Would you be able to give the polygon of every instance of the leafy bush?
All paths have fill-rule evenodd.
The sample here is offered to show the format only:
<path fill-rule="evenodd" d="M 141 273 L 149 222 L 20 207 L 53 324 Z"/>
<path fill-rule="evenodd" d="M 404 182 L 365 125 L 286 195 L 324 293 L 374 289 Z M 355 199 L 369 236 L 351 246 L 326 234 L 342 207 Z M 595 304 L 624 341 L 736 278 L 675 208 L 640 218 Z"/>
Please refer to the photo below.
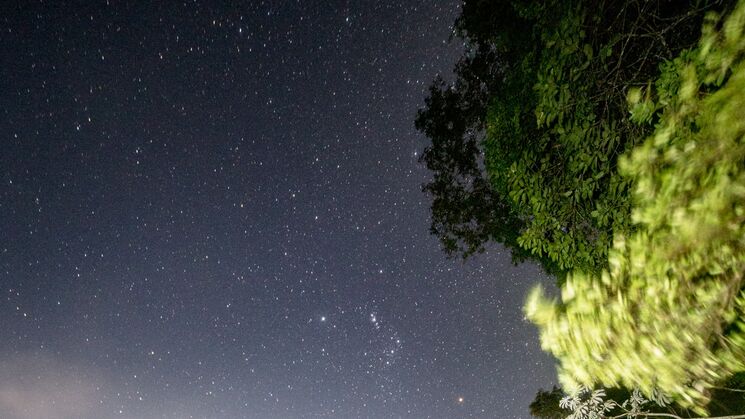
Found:
<path fill-rule="evenodd" d="M 745 367 L 745 294 L 742 287 L 745 270 L 745 62 L 742 57 L 745 50 L 745 2 L 741 1 L 723 23 L 714 14 L 707 15 L 698 47 L 664 64 L 654 92 L 637 90 L 628 95 L 636 121 L 645 122 L 653 118 L 649 110 L 659 118 L 653 135 L 620 161 L 621 174 L 634 183 L 632 218 L 636 229 L 630 234 L 617 234 L 608 259 L 609 268 L 598 274 L 573 272 L 562 289 L 562 302 L 547 300 L 538 288 L 531 295 L 526 306 L 527 316 L 540 327 L 542 346 L 560 361 L 560 379 L 566 389 L 592 385 L 637 387 L 649 396 L 656 387 L 682 405 L 702 411 L 715 384 Z"/>

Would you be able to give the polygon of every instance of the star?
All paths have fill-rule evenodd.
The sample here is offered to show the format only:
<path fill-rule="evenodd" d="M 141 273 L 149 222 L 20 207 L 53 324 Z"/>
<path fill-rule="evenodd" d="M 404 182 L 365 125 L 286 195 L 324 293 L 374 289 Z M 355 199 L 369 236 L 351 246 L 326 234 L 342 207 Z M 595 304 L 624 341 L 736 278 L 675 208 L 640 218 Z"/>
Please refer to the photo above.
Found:
<path fill-rule="evenodd" d="M 307 2 L 258 2 L 250 7 L 199 4 L 171 8 L 166 5 L 132 9 L 125 5 L 86 8 L 85 12 L 50 3 L 11 10 L 1 29 L 17 65 L 3 74 L 11 91 L 0 98 L 4 114 L 0 126 L 10 139 L 0 172 L 1 294 L 10 310 L 0 310 L 0 319 L 10 338 L 0 340 L 0 382 L 29 406 L 14 406 L 49 418 L 64 402 L 63 416 L 80 418 L 193 416 L 198 417 L 399 417 L 451 418 L 453 411 L 477 406 L 490 410 L 488 417 L 518 417 L 530 401 L 532 388 L 550 383 L 555 371 L 548 356 L 529 375 L 515 362 L 527 352 L 518 327 L 533 331 L 531 323 L 514 324 L 531 281 L 514 279 L 506 253 L 485 252 L 464 263 L 448 260 L 430 233 L 430 209 L 421 185 L 431 173 L 419 159 L 428 141 L 412 124 L 417 110 L 424 105 L 430 80 L 438 73 L 449 74 L 463 51 L 462 42 L 448 42 L 463 0 L 416 0 L 369 2 L 331 2 L 322 9 Z M 521 400 L 505 408 L 485 384 L 497 381 L 503 398 Z M 497 317 L 483 316 L 483 308 L 505 295 Z M 508 330 L 505 342 L 494 342 L 487 330 Z M 57 401 L 57 406 L 33 405 L 43 398 Z M 4 408 L 2 417 L 24 415 Z M 41 29 L 53 25 L 59 30 L 50 34 Z M 79 379 L 59 381 L 70 373 Z"/>

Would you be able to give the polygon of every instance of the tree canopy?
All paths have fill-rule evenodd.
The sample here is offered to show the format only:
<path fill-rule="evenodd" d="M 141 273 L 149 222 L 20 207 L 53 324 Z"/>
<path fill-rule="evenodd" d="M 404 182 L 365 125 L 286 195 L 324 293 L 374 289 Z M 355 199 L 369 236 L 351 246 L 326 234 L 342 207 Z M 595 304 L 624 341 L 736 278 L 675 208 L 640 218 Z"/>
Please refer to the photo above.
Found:
<path fill-rule="evenodd" d="M 438 236 L 447 252 L 466 256 L 483 249 L 484 243 L 499 242 L 512 250 L 515 260 L 533 259 L 559 278 L 572 269 L 597 272 L 605 266 L 614 231 L 630 231 L 630 179 L 618 175 L 617 158 L 652 132 L 649 126 L 630 123 L 626 106 L 626 87 L 643 84 L 656 74 L 660 59 L 670 59 L 693 43 L 704 12 L 718 3 L 703 1 L 639 1 L 623 2 L 555 0 L 546 2 L 465 0 L 455 33 L 466 41 L 466 52 L 456 67 L 454 82 L 434 81 L 424 108 L 418 112 L 415 126 L 432 140 L 421 157 L 433 174 L 433 181 L 423 188 L 433 196 L 431 231 Z"/>
<path fill-rule="evenodd" d="M 565 388 L 599 384 L 606 387 L 637 388 L 649 398 L 658 388 L 682 406 L 703 412 L 719 384 L 745 370 L 745 293 L 742 286 L 745 269 L 745 37 L 745 3 L 721 0 L 664 1 L 553 0 L 542 2 L 523 0 L 465 0 L 455 33 L 467 42 L 452 83 L 437 78 L 415 124 L 431 141 L 422 156 L 434 179 L 423 188 L 433 196 L 431 229 L 449 253 L 468 256 L 483 249 L 487 242 L 500 242 L 512 251 L 515 261 L 533 259 L 563 283 L 561 303 L 547 298 L 538 290 L 532 294 L 526 306 L 527 316 L 540 327 L 542 345 L 560 361 L 560 378 Z"/>
<path fill-rule="evenodd" d="M 569 412 L 564 418 L 569 419 L 617 419 L 624 418 L 629 419 L 638 418 L 705 419 L 685 411 L 679 411 L 670 405 L 670 400 L 662 394 L 656 391 L 649 399 L 636 388 L 622 397 L 614 396 L 607 394 L 606 390 L 602 388 L 592 390 L 583 388 L 578 391 L 562 398 L 559 402 L 559 408 Z M 719 416 L 705 416 L 711 419 L 745 419 L 745 413 Z"/>
<path fill-rule="evenodd" d="M 564 409 L 560 406 L 560 402 L 565 396 L 564 392 L 559 388 L 555 386 L 549 391 L 539 390 L 529 408 L 531 416 L 540 419 L 563 419 L 571 413 L 571 410 Z"/>
<path fill-rule="evenodd" d="M 636 387 L 649 396 L 656 388 L 673 397 L 679 404 L 702 412 L 718 382 L 745 368 L 745 293 L 742 286 L 745 269 L 745 35 L 745 2 L 741 1 L 725 21 L 712 14 L 707 15 L 698 46 L 664 62 L 655 83 L 629 92 L 633 120 L 641 124 L 657 121 L 652 135 L 621 160 L 620 174 L 634 184 L 632 219 L 635 227 L 630 233 L 618 232 L 608 259 L 609 268 L 598 274 L 578 271 L 571 273 L 562 289 L 561 303 L 546 298 L 536 289 L 526 305 L 527 316 L 540 327 L 542 346 L 560 361 L 560 379 L 565 388 L 594 385 Z"/>
<path fill-rule="evenodd" d="M 587 402 L 591 392 L 584 388 L 578 393 L 568 395 L 559 387 L 554 386 L 551 391 L 539 390 L 529 408 L 531 416 L 538 419 L 565 419 L 581 407 L 582 402 Z M 711 393 L 711 400 L 707 406 L 710 416 L 723 416 L 742 415 L 745 410 L 745 373 L 740 372 L 721 382 Z M 643 394 L 622 388 L 603 388 L 606 401 L 612 401 L 613 405 L 609 405 L 610 409 L 603 414 L 607 417 L 623 416 L 624 411 L 623 407 L 625 400 L 627 408 L 633 398 L 639 403 L 640 399 L 645 399 Z M 657 392 L 652 399 L 638 407 L 644 407 L 644 411 L 650 413 L 650 417 L 655 417 L 655 413 L 671 414 L 680 417 L 689 418 L 698 415 L 691 411 L 682 408 L 668 398 Z M 574 411 L 568 408 L 565 398 L 569 396 L 573 396 L 579 399 L 581 403 L 575 403 Z"/>

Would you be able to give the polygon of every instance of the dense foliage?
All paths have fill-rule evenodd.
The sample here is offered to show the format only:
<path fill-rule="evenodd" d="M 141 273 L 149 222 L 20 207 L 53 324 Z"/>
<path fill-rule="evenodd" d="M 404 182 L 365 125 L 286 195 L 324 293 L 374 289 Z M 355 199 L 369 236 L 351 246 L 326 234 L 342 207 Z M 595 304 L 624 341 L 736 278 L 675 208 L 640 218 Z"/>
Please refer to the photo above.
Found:
<path fill-rule="evenodd" d="M 456 26 L 457 34 L 466 40 L 467 52 L 456 68 L 456 80 L 449 84 L 436 80 L 424 107 L 417 115 L 416 126 L 433 141 L 421 157 L 435 176 L 424 189 L 433 195 L 432 232 L 440 238 L 447 252 L 466 255 L 482 249 L 485 242 L 498 241 L 512 250 L 516 260 L 531 258 L 559 277 L 571 269 L 597 272 L 604 266 L 614 231 L 628 232 L 630 227 L 629 179 L 617 175 L 617 157 L 641 141 L 652 130 L 649 126 L 633 124 L 628 120 L 625 88 L 642 84 L 655 75 L 660 59 L 670 59 L 683 49 L 692 45 L 704 11 L 717 2 L 697 1 L 588 1 L 466 0 Z"/>
<path fill-rule="evenodd" d="M 416 126 L 433 141 L 421 157 L 433 174 L 433 181 L 424 187 L 433 197 L 431 229 L 449 253 L 467 256 L 483 249 L 484 243 L 499 242 L 512 250 L 515 260 L 533 259 L 564 282 L 561 304 L 534 293 L 527 307 L 528 316 L 540 326 L 543 345 L 560 360 L 563 384 L 638 388 L 649 397 L 657 387 L 683 405 L 701 411 L 711 398 L 719 399 L 717 386 L 745 368 L 745 350 L 743 274 L 745 267 L 745 148 L 743 141 L 745 118 L 745 71 L 742 65 L 744 12 L 731 1 L 652 1 L 556 0 L 541 2 L 522 0 L 465 0 L 455 33 L 466 41 L 466 50 L 451 84 L 439 79 L 432 86 L 424 108 L 417 114 Z M 556 391 L 542 393 L 530 410 L 551 417 Z M 731 15 L 726 24 L 712 17 L 711 11 Z"/>
<path fill-rule="evenodd" d="M 712 392 L 707 409 L 712 416 L 723 416 L 742 415 L 745 410 L 745 373 L 738 373 L 721 382 Z M 537 419 L 564 419 L 574 412 L 565 408 L 567 395 L 561 388 L 554 386 L 551 391 L 539 390 L 529 408 L 530 415 Z M 644 398 L 644 395 L 637 391 L 620 388 L 604 388 L 605 400 L 612 401 L 616 405 L 604 413 L 605 417 L 623 416 L 624 410 L 624 401 L 629 401 L 626 405 L 632 404 L 630 400 Z M 682 408 L 658 392 L 653 394 L 653 400 L 643 404 L 644 412 L 670 414 L 686 418 L 697 416 L 694 412 Z M 592 393 L 583 388 L 577 393 L 570 395 L 584 402 L 589 401 L 587 396 Z M 575 403 L 575 407 L 579 408 L 582 403 Z"/>
<path fill-rule="evenodd" d="M 670 404 L 670 399 L 656 391 L 649 399 L 637 389 L 631 391 L 623 398 L 614 397 L 607 393 L 605 389 L 590 390 L 586 388 L 581 388 L 576 392 L 561 399 L 558 407 L 566 410 L 570 413 L 561 417 L 568 419 L 617 419 L 624 418 L 628 419 L 641 418 L 704 419 L 688 412 L 677 412 Z M 745 419 L 745 413 L 719 416 L 706 416 L 710 419 Z"/>
<path fill-rule="evenodd" d="M 655 83 L 629 93 L 633 117 L 638 123 L 657 122 L 653 134 L 621 161 L 621 174 L 634 183 L 633 233 L 617 234 L 608 259 L 609 269 L 599 274 L 577 272 L 570 274 L 562 290 L 562 303 L 548 300 L 537 290 L 526 305 L 527 316 L 540 327 L 542 345 L 560 361 L 560 378 L 565 388 L 597 384 L 638 388 L 649 396 L 656 387 L 682 405 L 703 411 L 713 389 L 725 378 L 745 368 L 745 294 L 742 287 L 745 270 L 745 59 L 745 2 L 741 1 L 723 24 L 713 15 L 708 15 L 698 47 L 665 62 Z"/>
<path fill-rule="evenodd" d="M 535 397 L 534 401 L 530 404 L 529 409 L 531 416 L 540 419 L 563 419 L 571 413 L 571 411 L 561 408 L 560 403 L 565 396 L 564 392 L 555 385 L 551 391 L 539 390 Z"/>

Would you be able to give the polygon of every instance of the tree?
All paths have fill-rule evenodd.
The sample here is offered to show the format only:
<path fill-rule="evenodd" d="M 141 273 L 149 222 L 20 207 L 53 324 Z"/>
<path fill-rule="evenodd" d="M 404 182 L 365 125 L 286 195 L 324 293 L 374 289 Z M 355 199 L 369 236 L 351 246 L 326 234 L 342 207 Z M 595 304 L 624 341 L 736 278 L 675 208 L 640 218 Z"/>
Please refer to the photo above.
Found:
<path fill-rule="evenodd" d="M 713 387 L 711 394 L 711 400 L 707 408 L 710 414 L 722 416 L 745 412 L 745 372 L 739 372 L 725 379 L 720 385 Z"/>
<path fill-rule="evenodd" d="M 493 192 L 479 167 L 477 137 L 480 122 L 474 110 L 463 97 L 463 88 L 458 89 L 447 87 L 441 79 L 430 87 L 430 95 L 426 100 L 426 108 L 419 112 L 415 125 L 433 141 L 433 146 L 427 148 L 421 158 L 434 173 L 434 180 L 423 188 L 433 195 L 431 232 L 440 237 L 446 251 L 450 253 L 461 253 L 467 256 L 479 250 L 483 243 L 490 240 L 511 243 L 515 242 L 514 234 L 520 227 L 520 221 L 511 215 L 511 208 Z"/>
<path fill-rule="evenodd" d="M 620 388 L 606 388 L 601 390 L 605 393 L 604 398 L 619 406 L 605 412 L 606 416 L 616 416 L 624 413 L 622 401 L 626 401 L 627 408 L 633 399 L 638 404 L 644 405 L 644 411 L 649 414 L 660 413 L 671 414 L 686 418 L 697 416 L 694 412 L 689 411 L 678 406 L 668 398 L 663 396 L 658 392 L 653 394 L 654 398 L 659 399 L 659 404 L 651 401 L 640 403 L 640 399 L 645 399 L 643 395 L 637 391 Z M 712 393 L 712 398 L 707 408 L 712 416 L 732 416 L 745 412 L 745 373 L 738 373 L 723 381 Z M 563 419 L 575 412 L 562 408 L 562 404 L 566 406 L 566 399 L 567 395 L 561 388 L 554 386 L 551 392 L 539 390 L 530 406 L 530 412 L 533 417 L 540 419 Z M 584 388 L 572 395 L 584 402 L 588 401 L 591 392 Z M 579 407 L 579 404 L 575 403 L 575 407 Z"/>
<path fill-rule="evenodd" d="M 687 414 L 683 416 L 670 411 L 664 411 L 669 405 L 669 400 L 659 392 L 655 392 L 651 399 L 647 399 L 641 392 L 635 389 L 631 392 L 630 396 L 620 403 L 612 398 L 607 398 L 605 389 L 590 390 L 586 388 L 581 388 L 576 393 L 563 397 L 560 403 L 561 407 L 571 412 L 569 415 L 563 416 L 567 419 L 609 419 L 658 418 L 685 419 L 706 419 L 704 418 L 695 418 Z M 707 416 L 708 419 L 745 419 L 745 414 L 732 415 L 713 417 Z"/>
<path fill-rule="evenodd" d="M 571 411 L 561 408 L 560 402 L 565 396 L 563 391 L 555 385 L 551 391 L 539 390 L 534 400 L 530 405 L 529 408 L 531 416 L 540 419 L 563 419 L 571 413 Z"/>
<path fill-rule="evenodd" d="M 562 289 L 561 303 L 543 297 L 539 288 L 533 292 L 526 305 L 526 314 L 540 329 L 542 346 L 560 361 L 559 376 L 564 388 L 599 385 L 638 388 L 649 397 L 656 388 L 669 395 L 681 405 L 703 413 L 713 391 L 723 379 L 745 369 L 745 293 L 743 289 L 745 268 L 745 113 L 745 2 L 741 0 L 724 22 L 713 14 L 707 15 L 698 47 L 664 63 L 656 83 L 629 93 L 633 119 L 639 123 L 658 121 L 653 134 L 620 161 L 621 173 L 635 184 L 633 218 L 636 230 L 629 234 L 618 233 L 608 260 L 608 269 L 599 274 L 572 272 Z"/>
<path fill-rule="evenodd" d="M 516 261 L 532 259 L 560 278 L 571 269 L 597 272 L 604 267 L 614 231 L 630 231 L 629 179 L 617 175 L 617 157 L 641 141 L 652 128 L 628 122 L 625 88 L 641 84 L 655 75 L 660 58 L 668 58 L 696 42 L 691 27 L 699 26 L 703 12 L 718 2 L 633 1 L 625 2 L 552 0 L 547 2 L 466 0 L 456 24 L 456 34 L 466 41 L 466 53 L 456 67 L 456 80 L 450 84 L 435 80 L 424 108 L 417 113 L 416 127 L 433 141 L 421 157 L 433 174 L 433 181 L 423 188 L 433 196 L 431 232 L 439 237 L 446 251 L 466 256 L 483 249 L 484 243 L 496 241 L 511 249 Z"/>
<path fill-rule="evenodd" d="M 474 41 L 480 36 L 471 23 L 465 24 L 465 17 L 471 9 L 466 6 L 457 26 L 463 37 L 474 40 L 468 47 L 468 51 L 456 66 L 457 80 L 449 85 L 438 77 L 430 87 L 430 93 L 425 102 L 425 107 L 418 111 L 414 125 L 429 138 L 432 144 L 425 149 L 420 159 L 433 174 L 433 180 L 422 188 L 433 196 L 433 201 L 431 209 L 432 219 L 430 231 L 439 237 L 445 251 L 450 255 L 461 255 L 465 258 L 484 249 L 484 243 L 499 242 L 512 250 L 513 260 L 517 263 L 531 256 L 530 252 L 524 250 L 517 243 L 518 232 L 523 229 L 523 221 L 517 217 L 505 198 L 493 189 L 485 172 L 481 147 L 485 126 L 486 110 L 491 95 L 499 83 L 503 69 L 498 63 L 497 53 L 487 42 Z M 550 261 L 540 261 L 549 272 L 556 271 Z M 517 18 L 514 14 L 502 16 L 504 22 L 509 22 Z"/>

